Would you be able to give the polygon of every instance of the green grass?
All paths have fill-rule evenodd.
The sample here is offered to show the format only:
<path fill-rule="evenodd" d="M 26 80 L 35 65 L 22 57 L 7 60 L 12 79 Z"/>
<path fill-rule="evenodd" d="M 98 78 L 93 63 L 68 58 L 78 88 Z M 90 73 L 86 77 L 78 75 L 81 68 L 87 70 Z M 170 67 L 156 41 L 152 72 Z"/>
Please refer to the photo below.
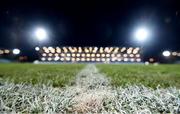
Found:
<path fill-rule="evenodd" d="M 127 84 L 142 84 L 146 86 L 156 88 L 159 84 L 161 87 L 165 87 L 174 86 L 180 88 L 180 65 L 161 65 L 155 66 L 151 65 L 147 66 L 143 65 L 131 65 L 125 64 L 121 65 L 103 64 L 98 64 L 97 66 L 101 73 L 105 73 L 107 76 L 111 78 L 111 81 L 112 85 L 117 86 L 123 86 Z M 82 64 L 41 64 L 37 65 L 33 64 L 0 64 L 0 82 L 5 82 L 7 81 L 15 83 L 15 84 L 20 83 L 42 84 L 51 84 L 55 87 L 63 87 L 68 84 L 69 84 L 74 81 L 76 74 L 86 65 Z"/>
<path fill-rule="evenodd" d="M 15 84 L 19 83 L 44 84 L 51 84 L 55 87 L 62 87 L 74 80 L 74 79 L 76 75 L 84 66 L 83 64 L 44 64 L 5 64 L 0 64 L 0 82 L 6 82 L 6 81 L 15 83 Z"/>
<path fill-rule="evenodd" d="M 151 65 L 147 66 L 143 65 L 130 65 L 126 64 L 122 65 L 106 65 L 100 64 L 96 66 L 100 69 L 100 72 L 104 73 L 113 80 L 111 80 L 112 85 L 117 86 L 124 86 L 128 84 L 142 84 L 148 87 L 156 88 L 159 84 L 162 87 L 166 88 L 167 87 L 174 86 L 178 88 L 180 88 L 180 65 L 161 65 L 155 66 Z"/>

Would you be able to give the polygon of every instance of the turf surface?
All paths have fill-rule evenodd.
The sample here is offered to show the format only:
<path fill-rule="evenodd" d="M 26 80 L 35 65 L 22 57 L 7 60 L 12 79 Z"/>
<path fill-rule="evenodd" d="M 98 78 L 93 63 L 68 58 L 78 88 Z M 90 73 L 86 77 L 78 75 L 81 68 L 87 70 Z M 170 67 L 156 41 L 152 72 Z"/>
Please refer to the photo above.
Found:
<path fill-rule="evenodd" d="M 74 79 L 76 75 L 85 65 L 81 64 L 70 64 L 72 65 L 66 64 L 27 64 L 0 64 L 0 82 L 7 82 L 5 81 L 16 83 L 22 83 L 41 84 L 49 84 L 54 86 L 55 87 L 62 87 L 70 83 Z"/>
<path fill-rule="evenodd" d="M 132 85 L 133 84 L 142 84 L 146 86 L 156 88 L 159 84 L 161 87 L 165 87 L 174 86 L 180 88 L 180 65 L 161 65 L 155 66 L 151 65 L 147 66 L 143 65 L 134 65 L 136 64 L 130 65 L 125 64 L 121 65 L 103 64 L 100 64 L 96 65 L 100 72 L 105 74 L 112 79 L 111 80 L 112 85 L 117 86 L 123 86 L 128 84 Z M 33 64 L 0 64 L 0 82 L 5 82 L 7 81 L 17 83 L 22 83 L 43 84 L 51 84 L 55 87 L 62 87 L 68 84 L 73 81 L 76 75 L 85 65 L 83 64 L 45 64 L 41 65 L 41 64 L 37 65 Z"/>
<path fill-rule="evenodd" d="M 170 86 L 174 86 L 178 88 L 180 88 L 180 65 L 159 65 L 155 66 L 151 65 L 146 66 L 144 65 L 134 65 L 136 64 L 129 65 L 125 64 L 119 65 L 112 65 L 98 64 L 100 65 L 95 65 L 99 68 L 100 72 L 105 73 L 109 78 L 110 76 L 112 85 L 117 86 L 123 86 L 129 84 L 142 84 L 148 87 L 152 87 L 155 88 L 159 85 L 165 88 Z"/>

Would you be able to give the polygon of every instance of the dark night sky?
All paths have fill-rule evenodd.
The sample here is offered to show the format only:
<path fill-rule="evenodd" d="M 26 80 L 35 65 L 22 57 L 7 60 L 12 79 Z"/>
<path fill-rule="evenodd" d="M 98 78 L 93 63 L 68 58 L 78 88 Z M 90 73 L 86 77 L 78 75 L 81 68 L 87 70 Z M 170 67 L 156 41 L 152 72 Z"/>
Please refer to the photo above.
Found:
<path fill-rule="evenodd" d="M 55 45 L 62 46 L 66 45 L 77 46 L 135 46 L 139 45 L 133 42 L 132 41 L 132 31 L 139 25 L 143 23 L 147 24 L 151 28 L 152 32 L 151 41 L 144 44 L 144 48 L 148 51 L 147 55 L 152 55 L 160 51 L 165 49 L 180 50 L 180 5 L 177 1 L 169 0 L 127 0 L 116 2 L 111 1 L 107 2 L 103 1 L 88 1 L 84 0 L 83 2 L 77 1 L 68 1 L 56 0 L 46 1 L 42 0 L 30 1 L 16 1 L 12 2 L 5 2 L 1 1 L 0 6 L 0 48 L 13 48 L 15 47 L 26 50 L 31 50 L 36 45 L 38 45 L 37 41 L 33 40 L 31 34 L 34 28 L 41 26 L 47 28 L 49 31 L 49 41 L 41 44 L 42 45 Z"/>

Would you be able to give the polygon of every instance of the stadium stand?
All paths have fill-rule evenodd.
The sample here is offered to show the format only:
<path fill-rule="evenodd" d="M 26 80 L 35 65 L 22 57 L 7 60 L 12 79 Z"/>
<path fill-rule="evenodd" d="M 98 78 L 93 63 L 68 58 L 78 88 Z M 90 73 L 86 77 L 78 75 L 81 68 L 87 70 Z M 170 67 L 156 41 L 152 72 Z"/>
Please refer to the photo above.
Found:
<path fill-rule="evenodd" d="M 101 62 L 105 63 L 114 62 L 141 62 L 141 57 L 140 48 L 138 47 L 134 48 L 132 47 L 126 48 L 128 47 L 121 47 L 123 48 L 117 47 L 45 47 L 39 48 L 41 47 L 36 47 L 35 49 L 38 53 L 41 61 L 48 62 L 46 61 L 53 62 Z"/>

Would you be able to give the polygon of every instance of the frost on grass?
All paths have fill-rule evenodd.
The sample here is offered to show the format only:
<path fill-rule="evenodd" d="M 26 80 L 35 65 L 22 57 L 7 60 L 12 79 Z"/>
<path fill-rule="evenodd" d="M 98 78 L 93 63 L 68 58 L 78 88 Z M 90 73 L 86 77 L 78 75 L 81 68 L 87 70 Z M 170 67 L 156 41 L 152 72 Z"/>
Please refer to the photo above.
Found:
<path fill-rule="evenodd" d="M 77 75 L 75 85 L 63 88 L 56 88 L 50 87 L 43 85 L 36 85 L 36 86 L 21 84 L 16 84 L 5 83 L 0 86 L 0 113 L 7 113 L 11 112 L 13 113 L 17 112 L 28 113 L 36 113 L 40 112 L 45 113 L 66 113 L 64 112 L 70 113 L 74 112 L 83 113 L 110 113 L 110 112 L 126 114 L 133 113 L 137 114 L 138 113 L 144 114 L 157 113 L 180 113 L 180 90 L 175 88 L 171 88 L 163 89 L 161 88 L 153 89 L 142 86 L 133 85 L 124 87 L 116 88 L 111 87 L 108 79 L 103 76 L 105 75 L 100 74 L 94 65 L 89 65 Z"/>
<path fill-rule="evenodd" d="M 0 87 L 0 111 L 3 112 L 27 112 L 32 113 L 43 112 L 47 113 L 54 112 L 64 112 L 70 108 L 73 103 L 72 98 L 74 97 L 75 93 L 72 92 L 74 91 L 58 89 L 52 87 L 42 86 L 35 86 L 20 84 L 15 84 L 17 85 L 11 84 L 5 84 L 1 86 Z"/>
<path fill-rule="evenodd" d="M 130 85 L 132 86 L 127 86 L 123 88 L 116 88 L 115 91 L 115 97 L 112 99 L 105 100 L 105 103 L 107 107 L 107 109 L 114 110 L 118 112 L 125 113 L 167 113 L 180 113 L 180 99 L 179 101 L 180 95 L 180 90 L 179 90 L 175 88 L 159 89 L 160 88 L 154 89 L 148 88 L 141 85 L 142 86 Z"/>
<path fill-rule="evenodd" d="M 169 113 L 179 113 L 179 108 L 180 100 L 179 102 L 180 91 L 175 88 L 162 89 L 158 89 L 154 90 L 143 86 L 128 86 L 124 88 L 120 88 L 112 90 L 111 89 L 103 90 L 95 89 L 86 91 L 76 87 L 71 87 L 67 89 L 60 89 L 51 87 L 41 86 L 34 86 L 19 84 L 13 85 L 15 84 L 5 84 L 0 86 L 0 112 L 22 112 L 35 113 L 39 112 L 48 113 L 52 113 L 75 112 L 83 112 L 87 113 L 89 112 L 96 113 L 107 112 L 132 113 L 160 113 L 164 112 Z"/>

